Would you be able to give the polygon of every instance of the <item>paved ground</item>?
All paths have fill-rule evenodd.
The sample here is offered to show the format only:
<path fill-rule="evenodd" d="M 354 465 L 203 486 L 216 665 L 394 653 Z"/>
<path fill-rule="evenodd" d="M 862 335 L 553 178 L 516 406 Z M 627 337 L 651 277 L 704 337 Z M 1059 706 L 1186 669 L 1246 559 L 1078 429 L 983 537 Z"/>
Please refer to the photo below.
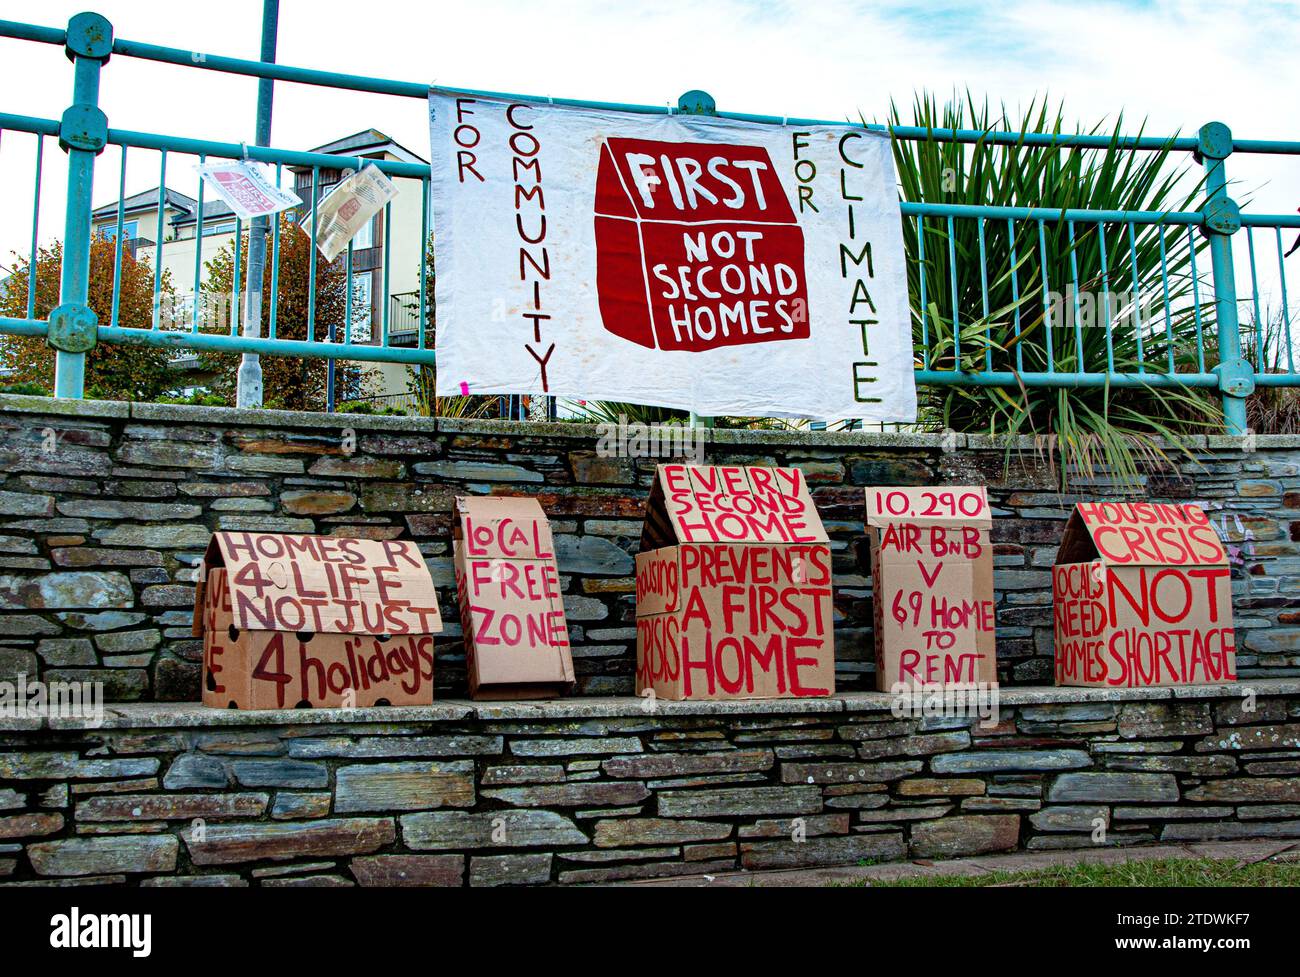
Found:
<path fill-rule="evenodd" d="M 1244 862 L 1260 861 L 1275 855 L 1281 860 L 1291 861 L 1300 860 L 1300 842 L 1281 840 L 1210 842 L 1157 845 L 1131 848 L 999 854 L 936 862 L 925 860 L 866 866 L 852 866 L 688 876 L 617 883 L 625 885 L 749 887 L 755 886 L 796 887 L 839 885 L 874 879 L 889 880 L 916 876 L 975 875 L 995 871 L 1027 871 L 1063 864 L 1092 863 L 1121 863 L 1126 861 L 1172 858 L 1237 858 Z"/>

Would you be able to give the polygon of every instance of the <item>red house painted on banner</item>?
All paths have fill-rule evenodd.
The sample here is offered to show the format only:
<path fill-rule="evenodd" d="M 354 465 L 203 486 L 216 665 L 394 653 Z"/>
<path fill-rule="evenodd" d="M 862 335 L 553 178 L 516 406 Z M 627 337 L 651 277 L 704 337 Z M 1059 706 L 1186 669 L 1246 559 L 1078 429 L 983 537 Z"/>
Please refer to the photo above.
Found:
<path fill-rule="evenodd" d="M 1236 671 L 1230 571 L 1227 553 L 1208 515 L 1196 504 L 1114 503 L 1079 503 L 1068 521 L 1053 570 L 1053 603 L 1056 681 L 1057 685 L 1112 687 L 1198 685 L 1236 681 Z"/>
<path fill-rule="evenodd" d="M 435 590 L 425 561 L 414 542 L 243 532 L 218 532 L 212 537 L 201 565 L 196 592 L 193 634 L 203 638 L 202 702 L 213 707 L 248 709 L 432 704 L 433 699 L 434 635 L 443 629 Z"/>
<path fill-rule="evenodd" d="M 703 467 L 675 464 L 659 466 L 651 491 L 636 570 L 637 690 L 670 699 L 727 699 L 825 696 L 835 691 L 831 556 L 828 540 L 802 474 L 798 469 L 729 466 Z"/>
<path fill-rule="evenodd" d="M 696 351 L 810 337 L 803 231 L 766 149 L 760 146 L 675 142 L 612 137 L 601 148 L 594 207 L 597 256 L 596 286 L 603 325 L 608 331 L 650 349 Z"/>

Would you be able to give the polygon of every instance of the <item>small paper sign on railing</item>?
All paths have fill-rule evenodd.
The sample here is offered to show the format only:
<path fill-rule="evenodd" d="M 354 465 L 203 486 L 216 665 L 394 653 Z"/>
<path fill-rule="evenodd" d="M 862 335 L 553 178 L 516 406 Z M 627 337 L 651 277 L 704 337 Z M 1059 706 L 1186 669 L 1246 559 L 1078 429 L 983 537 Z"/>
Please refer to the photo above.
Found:
<path fill-rule="evenodd" d="M 331 262 L 347 248 L 348 243 L 398 192 L 396 185 L 373 163 L 350 175 L 331 190 L 319 203 L 315 231 L 315 243 L 327 261 Z M 300 226 L 310 237 L 312 233 L 312 215 L 310 211 Z"/>
<path fill-rule="evenodd" d="M 232 161 L 220 163 L 199 165 L 198 169 L 201 177 L 212 191 L 243 221 L 276 213 L 301 205 L 303 201 L 292 191 L 275 186 L 260 166 L 251 162 Z"/>

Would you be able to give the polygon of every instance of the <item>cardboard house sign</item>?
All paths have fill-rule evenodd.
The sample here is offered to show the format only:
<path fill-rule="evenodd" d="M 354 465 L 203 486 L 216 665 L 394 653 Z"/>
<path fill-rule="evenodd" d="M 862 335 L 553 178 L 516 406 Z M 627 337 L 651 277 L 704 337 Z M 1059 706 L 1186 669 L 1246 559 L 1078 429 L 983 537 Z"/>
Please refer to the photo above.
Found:
<path fill-rule="evenodd" d="M 413 542 L 242 532 L 215 533 L 202 560 L 196 594 L 193 634 L 203 637 L 202 699 L 206 705 L 247 709 L 431 704 L 433 699 L 434 635 L 443 630 L 435 590 L 424 559 Z"/>
<path fill-rule="evenodd" d="M 985 488 L 944 486 L 931 488 L 866 488 L 866 519 L 872 567 L 877 690 L 888 691 L 900 684 L 913 689 L 997 684 L 992 551 L 989 536 L 991 517 Z"/>
<path fill-rule="evenodd" d="M 1114 503 L 1078 503 L 1067 524 L 1053 571 L 1055 678 L 1058 685 L 1135 687 L 1209 684 L 1236 680 L 1231 584 L 1227 553 L 1206 513 L 1195 504 Z"/>
<path fill-rule="evenodd" d="M 457 497 L 454 536 L 454 565 L 466 653 L 470 694 L 477 699 L 553 697 L 567 692 L 574 680 L 570 645 L 551 531 L 543 509 L 535 499 L 498 497 Z"/>
<path fill-rule="evenodd" d="M 824 696 L 834 692 L 834 659 L 831 556 L 827 537 L 800 470 L 756 467 L 700 467 L 677 464 L 659 466 L 651 491 L 636 570 L 637 690 L 673 700 Z"/>

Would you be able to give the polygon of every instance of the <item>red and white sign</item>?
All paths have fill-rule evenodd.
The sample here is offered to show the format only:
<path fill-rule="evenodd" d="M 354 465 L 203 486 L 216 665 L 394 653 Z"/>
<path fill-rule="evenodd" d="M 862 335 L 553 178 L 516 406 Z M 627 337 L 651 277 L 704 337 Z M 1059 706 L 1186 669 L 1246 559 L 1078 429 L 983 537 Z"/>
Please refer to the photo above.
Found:
<path fill-rule="evenodd" d="M 1231 573 L 1227 553 L 1207 514 L 1197 504 L 1079 503 L 1067 523 L 1053 571 L 1053 611 L 1056 683 L 1060 685 L 1137 687 L 1211 684 L 1236 681 L 1235 631 L 1233 626 Z"/>
<path fill-rule="evenodd" d="M 675 464 L 659 466 L 652 487 L 636 565 L 637 691 L 671 699 L 708 699 L 825 696 L 834 691 L 834 652 L 831 549 L 801 470 L 734 466 L 704 467 Z"/>
<path fill-rule="evenodd" d="M 200 165 L 199 172 L 208 187 L 230 207 L 237 217 L 244 220 L 276 213 L 302 204 L 301 199 L 291 191 L 277 187 L 259 165 L 248 162 L 231 161 L 221 163 Z"/>
<path fill-rule="evenodd" d="M 900 685 L 911 688 L 950 688 L 997 684 L 992 546 L 990 540 L 992 516 L 984 486 L 866 488 L 866 522 L 871 555 L 877 690 L 890 692 Z"/>
<path fill-rule="evenodd" d="M 713 415 L 790 415 L 820 419 L 914 420 L 916 405 L 906 279 L 897 190 L 887 136 L 858 127 L 762 125 L 712 117 L 618 113 L 494 99 L 431 91 L 432 201 L 436 255 L 440 397 L 472 393 L 535 393 L 662 405 Z"/>
<path fill-rule="evenodd" d="M 473 698 L 535 698 L 561 695 L 571 687 L 574 674 L 560 578 L 550 526 L 539 503 L 531 497 L 457 497 L 453 547 L 453 559 L 464 638 L 469 688 Z"/>

